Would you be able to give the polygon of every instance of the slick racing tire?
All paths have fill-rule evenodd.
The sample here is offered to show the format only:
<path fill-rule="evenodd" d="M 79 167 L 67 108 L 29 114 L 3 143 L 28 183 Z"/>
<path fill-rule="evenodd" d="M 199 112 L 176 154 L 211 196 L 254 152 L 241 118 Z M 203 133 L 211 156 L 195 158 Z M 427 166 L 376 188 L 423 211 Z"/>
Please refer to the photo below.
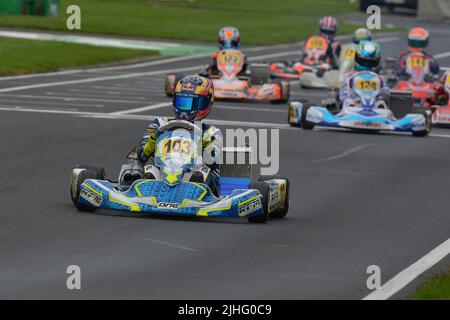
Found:
<path fill-rule="evenodd" d="M 278 100 L 272 100 L 271 103 L 274 104 L 281 104 L 286 103 L 289 101 L 290 95 L 290 86 L 289 82 L 281 80 L 275 80 L 270 83 L 274 83 L 277 84 L 280 88 L 280 94 L 281 98 Z"/>
<path fill-rule="evenodd" d="M 302 111 L 301 120 L 301 127 L 306 130 L 310 130 L 314 129 L 315 125 L 315 124 L 310 122 L 306 120 L 307 113 L 308 111 L 312 106 L 311 104 L 305 104 L 303 107 Z"/>
<path fill-rule="evenodd" d="M 286 180 L 286 196 L 283 208 L 278 209 L 270 214 L 270 217 L 273 218 L 279 219 L 284 218 L 287 214 L 289 210 L 290 196 L 290 183 L 288 179 L 280 176 L 260 176 L 259 180 L 262 181 L 266 181 L 274 179 L 281 179 Z"/>
<path fill-rule="evenodd" d="M 268 219 L 269 215 L 268 210 L 269 188 L 269 187 L 265 182 L 257 181 L 253 181 L 250 186 L 249 189 L 254 189 L 259 191 L 262 196 L 263 215 L 251 217 L 248 217 L 248 221 L 252 223 L 266 223 Z"/>
<path fill-rule="evenodd" d="M 96 165 L 78 165 L 73 169 L 87 169 L 80 172 L 77 179 L 76 184 L 71 183 L 71 199 L 78 211 L 83 212 L 94 212 L 96 208 L 77 203 L 79 197 L 81 184 L 88 179 L 105 180 L 105 171 L 103 167 Z"/>
<path fill-rule="evenodd" d="M 428 135 L 431 131 L 432 129 L 432 125 L 431 112 L 428 110 L 422 108 L 422 109 L 417 108 L 416 110 L 411 113 L 416 114 L 421 114 L 425 117 L 426 121 L 426 129 L 421 131 L 416 131 L 411 134 L 416 137 L 424 137 Z"/>

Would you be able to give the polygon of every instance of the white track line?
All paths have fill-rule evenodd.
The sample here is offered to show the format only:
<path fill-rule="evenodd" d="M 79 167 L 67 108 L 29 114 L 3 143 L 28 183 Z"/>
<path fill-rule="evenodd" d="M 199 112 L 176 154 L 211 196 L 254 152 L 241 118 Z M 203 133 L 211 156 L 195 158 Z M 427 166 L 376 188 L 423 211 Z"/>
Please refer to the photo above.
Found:
<path fill-rule="evenodd" d="M 434 55 L 434 58 L 437 59 L 441 59 L 450 57 L 450 51 L 448 52 L 446 52 Z"/>
<path fill-rule="evenodd" d="M 122 115 L 129 114 L 138 113 L 146 111 L 158 109 L 164 107 L 168 107 L 172 105 L 172 103 L 170 102 L 163 102 L 165 103 L 160 103 L 148 106 L 120 111 L 109 113 L 111 115 Z"/>
<path fill-rule="evenodd" d="M 14 87 L 10 87 L 2 89 L 0 89 L 0 93 L 16 92 L 17 91 L 32 89 L 48 87 L 61 86 L 74 84 L 85 83 L 89 83 L 103 81 L 122 79 L 126 79 L 138 77 L 155 75 L 176 72 L 190 71 L 198 69 L 198 66 L 194 67 L 170 69 L 154 71 L 146 72 L 133 73 L 127 74 L 97 77 L 83 79 L 62 81 L 56 82 L 44 83 L 28 85 Z"/>
<path fill-rule="evenodd" d="M 366 148 L 369 147 L 376 145 L 374 144 L 363 144 L 365 145 L 361 145 L 348 150 L 338 155 L 333 156 L 326 158 L 320 159 L 310 162 L 310 164 L 314 164 L 319 163 L 330 161 L 343 158 L 348 156 L 356 152 Z"/>
<path fill-rule="evenodd" d="M 142 104 L 142 101 L 132 100 L 123 100 L 109 99 L 87 98 L 86 97 L 82 98 L 75 97 L 59 96 L 54 95 L 50 96 L 46 96 L 44 95 L 40 96 L 36 95 L 8 94 L 0 94 L 0 97 L 12 97 L 21 98 L 40 99 L 70 101 L 83 101 L 106 102 L 116 103 L 127 104 Z"/>
<path fill-rule="evenodd" d="M 412 265 L 402 271 L 386 283 L 380 288 L 367 295 L 363 300 L 384 300 L 388 299 L 405 287 L 420 275 L 450 254 L 450 238 L 444 242 Z"/>

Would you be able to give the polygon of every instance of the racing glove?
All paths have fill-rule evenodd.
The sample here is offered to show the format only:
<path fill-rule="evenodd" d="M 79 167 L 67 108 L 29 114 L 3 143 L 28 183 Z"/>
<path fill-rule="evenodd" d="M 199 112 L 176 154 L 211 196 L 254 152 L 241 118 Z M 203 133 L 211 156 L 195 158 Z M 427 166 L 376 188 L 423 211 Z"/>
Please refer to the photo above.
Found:
<path fill-rule="evenodd" d="M 150 158 L 154 153 L 155 152 L 155 148 L 157 137 L 156 133 L 151 133 L 149 136 L 148 140 L 144 147 L 143 151 L 146 158 Z"/>

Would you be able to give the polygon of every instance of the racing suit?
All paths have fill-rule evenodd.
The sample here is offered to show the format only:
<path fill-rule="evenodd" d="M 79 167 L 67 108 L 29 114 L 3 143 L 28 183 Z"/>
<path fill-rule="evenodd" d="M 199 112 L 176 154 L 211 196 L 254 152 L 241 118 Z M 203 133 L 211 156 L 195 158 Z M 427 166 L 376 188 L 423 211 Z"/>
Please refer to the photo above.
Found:
<path fill-rule="evenodd" d="M 406 71 L 406 57 L 409 55 L 407 54 L 414 53 L 409 51 L 405 51 L 400 53 L 399 59 L 397 67 L 397 75 L 398 73 L 400 79 L 403 80 L 409 80 L 409 76 L 407 72 Z M 432 82 L 436 81 L 440 71 L 440 67 L 438 63 L 431 54 L 424 52 L 422 52 L 427 58 L 429 62 L 430 66 L 430 75 L 428 75 L 430 81 L 427 82 Z"/>
<path fill-rule="evenodd" d="M 221 159 L 223 138 L 220 130 L 216 127 L 202 123 L 202 150 L 205 151 L 214 158 L 214 163 L 205 165 L 211 170 L 209 175 L 204 182 L 208 185 L 213 193 L 218 196 L 219 194 L 219 180 L 220 176 L 219 159 Z M 157 136 L 157 132 L 160 127 L 168 123 L 178 119 L 172 119 L 159 117 L 150 123 L 140 141 L 137 151 L 138 160 L 144 165 L 154 156 L 155 152 Z"/>

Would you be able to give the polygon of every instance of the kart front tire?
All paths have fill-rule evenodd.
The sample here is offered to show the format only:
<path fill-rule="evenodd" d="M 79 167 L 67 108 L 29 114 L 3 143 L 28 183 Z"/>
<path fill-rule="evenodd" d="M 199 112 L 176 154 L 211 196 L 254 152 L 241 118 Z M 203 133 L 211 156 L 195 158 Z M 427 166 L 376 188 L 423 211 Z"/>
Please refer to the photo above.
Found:
<path fill-rule="evenodd" d="M 102 180 L 105 180 L 105 176 L 106 176 L 105 170 L 102 166 L 94 164 L 78 164 L 73 168 L 76 169 L 84 169 L 95 172 L 95 178 L 92 179 Z"/>
<path fill-rule="evenodd" d="M 264 182 L 259 181 L 255 181 L 250 185 L 249 189 L 254 189 L 259 191 L 262 196 L 262 200 L 263 214 L 258 216 L 248 217 L 248 221 L 252 223 L 266 223 L 268 219 L 269 215 L 268 210 L 269 188 L 269 186 Z"/>
<path fill-rule="evenodd" d="M 289 101 L 290 95 L 290 86 L 289 82 L 280 80 L 276 80 L 271 82 L 277 84 L 280 88 L 280 94 L 281 98 L 277 100 L 272 100 L 271 103 L 274 104 L 281 104 L 286 103 Z"/>
<path fill-rule="evenodd" d="M 306 120 L 307 113 L 308 111 L 312 106 L 311 104 L 305 104 L 302 109 L 301 122 L 301 127 L 306 130 L 310 130 L 314 129 L 315 125 L 315 124 L 310 122 Z"/>
<path fill-rule="evenodd" d="M 270 214 L 271 218 L 274 218 L 279 219 L 284 218 L 287 214 L 289 210 L 289 206 L 290 200 L 289 198 L 290 194 L 290 183 L 288 179 L 280 176 L 260 176 L 259 180 L 262 181 L 266 181 L 276 179 L 281 179 L 286 180 L 286 196 L 283 208 L 278 209 Z"/>
<path fill-rule="evenodd" d="M 428 111 L 422 108 L 422 109 L 417 108 L 416 110 L 411 113 L 416 114 L 421 114 L 425 117 L 426 121 L 426 130 L 412 132 L 413 136 L 418 137 L 424 137 L 428 135 L 431 132 L 432 128 L 432 124 L 431 113 Z"/>
<path fill-rule="evenodd" d="M 85 205 L 78 202 L 80 191 L 81 185 L 88 179 L 96 179 L 97 177 L 97 172 L 96 172 L 92 170 L 84 170 L 79 173 L 77 182 L 75 186 L 76 190 L 71 190 L 71 194 L 72 200 L 74 204 L 78 211 L 83 212 L 93 212 L 97 209 L 94 207 Z M 72 196 L 75 195 L 75 198 Z"/>

